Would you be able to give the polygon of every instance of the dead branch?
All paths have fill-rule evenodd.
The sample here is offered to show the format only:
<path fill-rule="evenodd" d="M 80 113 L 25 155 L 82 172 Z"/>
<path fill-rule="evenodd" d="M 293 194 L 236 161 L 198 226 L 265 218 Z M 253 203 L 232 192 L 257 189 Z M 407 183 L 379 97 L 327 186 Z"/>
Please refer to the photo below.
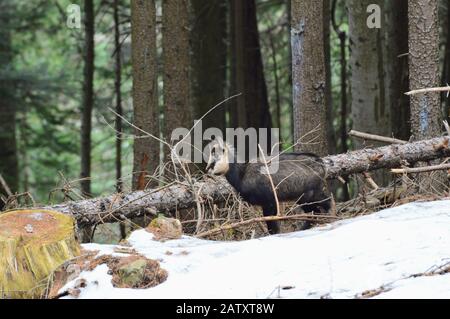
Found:
<path fill-rule="evenodd" d="M 373 190 L 377 190 L 379 187 L 372 178 L 369 173 L 365 172 L 363 172 L 363 175 L 366 180 Z"/>
<path fill-rule="evenodd" d="M 450 136 L 450 126 L 448 122 L 449 121 L 443 121 L 444 126 L 448 135 Z"/>
<path fill-rule="evenodd" d="M 7 196 L 13 196 L 13 195 L 8 185 L 1 174 L 0 175 L 0 183 L 3 188 L 5 191 Z"/>
<path fill-rule="evenodd" d="M 442 164 L 438 165 L 428 166 L 413 168 L 412 168 L 391 169 L 392 174 L 406 174 L 419 173 L 436 171 L 443 170 L 449 170 L 450 168 L 450 164 Z"/>
<path fill-rule="evenodd" d="M 409 95 L 408 96 L 416 94 L 431 92 L 450 92 L 450 86 L 445 86 L 447 87 L 438 87 L 419 89 L 410 91 L 405 93 L 405 95 Z"/>
<path fill-rule="evenodd" d="M 387 137 L 371 134 L 361 132 L 353 130 L 351 130 L 348 134 L 348 135 L 366 140 L 370 140 L 380 142 L 392 144 L 405 144 L 409 142 L 403 140 Z"/>
<path fill-rule="evenodd" d="M 272 221 L 294 220 L 311 221 L 333 221 L 341 219 L 341 218 L 335 216 L 325 215 L 298 214 L 297 214 L 296 215 L 278 216 L 260 217 L 247 220 L 227 225 L 224 225 L 208 231 L 196 235 L 196 237 L 201 238 L 207 237 L 225 231 L 252 224 L 261 222 Z"/>

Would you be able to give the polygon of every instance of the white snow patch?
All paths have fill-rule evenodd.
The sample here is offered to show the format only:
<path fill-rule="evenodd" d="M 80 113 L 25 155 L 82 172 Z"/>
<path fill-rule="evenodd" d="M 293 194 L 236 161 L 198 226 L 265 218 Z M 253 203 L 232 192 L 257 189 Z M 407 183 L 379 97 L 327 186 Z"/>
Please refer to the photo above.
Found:
<path fill-rule="evenodd" d="M 398 207 L 384 210 L 374 214 L 338 222 L 310 230 L 239 242 L 219 242 L 203 240 L 185 236 L 178 240 L 173 240 L 162 243 L 153 240 L 152 235 L 143 230 L 133 232 L 128 240 L 134 249 L 149 258 L 159 260 L 169 274 L 167 281 L 155 287 L 147 289 L 133 289 L 113 288 L 107 265 L 101 265 L 90 272 L 82 272 L 79 277 L 87 280 L 87 287 L 82 289 L 80 298 L 315 298 L 326 296 L 333 298 L 353 298 L 365 291 L 384 287 L 388 288 L 374 298 L 450 298 L 450 274 L 424 277 L 408 278 L 412 274 L 421 273 L 435 266 L 450 262 L 450 200 L 444 201 L 411 203 Z M 83 247 L 92 250 L 99 250 L 101 254 L 112 254 L 115 246 L 109 245 L 88 244 Z M 62 291 L 74 285 L 75 279 L 60 290 Z"/>

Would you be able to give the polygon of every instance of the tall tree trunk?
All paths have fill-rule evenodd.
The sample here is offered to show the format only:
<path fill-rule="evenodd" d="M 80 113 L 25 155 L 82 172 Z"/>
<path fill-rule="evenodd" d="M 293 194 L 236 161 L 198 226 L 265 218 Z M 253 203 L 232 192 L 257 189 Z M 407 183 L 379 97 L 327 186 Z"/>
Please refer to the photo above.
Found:
<path fill-rule="evenodd" d="M 0 173 L 5 180 L 12 192 L 18 191 L 19 180 L 16 133 L 16 108 L 14 104 L 14 87 L 8 76 L 12 71 L 12 65 L 13 53 L 11 41 L 9 14 L 10 9 L 8 1 L 1 0 L 0 5 L 4 11 L 0 13 L 0 45 Z M 0 185 L 0 195 L 6 196 L 6 190 Z M 0 210 L 3 208 L 4 204 L 0 198 Z"/>
<path fill-rule="evenodd" d="M 438 86 L 440 84 L 439 77 L 439 45 L 438 0 L 408 0 L 409 36 L 409 77 L 411 90 Z M 440 94 L 435 92 L 430 92 L 411 96 L 411 132 L 415 140 L 420 140 L 441 135 L 442 118 L 440 99 Z M 438 191 L 442 190 L 447 182 L 445 174 L 421 174 L 417 180 L 417 184 L 420 186 L 419 191 Z"/>
<path fill-rule="evenodd" d="M 409 8 L 408 12 L 409 24 L 409 63 L 410 89 L 416 89 L 439 86 L 439 54 L 438 11 L 438 0 L 409 0 L 408 3 Z M 441 134 L 441 123 L 440 97 L 439 93 L 431 93 L 416 95 L 411 96 L 411 131 L 415 139 L 418 140 L 437 136 Z"/>
<path fill-rule="evenodd" d="M 123 115 L 121 89 L 121 55 L 120 32 L 120 22 L 119 15 L 120 7 L 119 0 L 114 0 L 114 11 L 113 15 L 114 21 L 114 25 L 115 69 L 115 84 L 116 106 L 115 131 L 116 131 L 116 143 L 115 147 L 116 153 L 115 163 L 116 169 L 116 192 L 120 194 L 123 190 L 122 171 L 122 163 L 121 159 L 122 155 L 122 120 L 121 116 Z M 126 238 L 126 228 L 124 223 L 120 223 L 120 233 L 122 239 Z"/>
<path fill-rule="evenodd" d="M 235 30 L 236 26 L 235 17 L 235 6 L 236 0 L 228 0 L 227 4 L 228 6 L 228 48 L 228 67 L 229 73 L 228 77 L 229 87 L 229 95 L 237 94 L 237 87 L 236 82 L 237 78 L 236 55 L 236 41 Z M 228 104 L 228 127 L 239 127 L 238 119 L 239 120 L 237 104 L 237 98 L 231 100 Z"/>
<path fill-rule="evenodd" d="M 18 130 L 17 152 L 20 159 L 19 172 L 20 187 L 23 191 L 24 192 L 30 191 L 29 176 L 29 157 L 28 153 L 29 141 L 29 135 L 30 129 L 28 123 L 28 107 L 24 106 L 22 110 L 18 120 L 19 125 Z"/>
<path fill-rule="evenodd" d="M 289 78 L 288 83 L 289 81 L 290 95 L 290 100 L 292 101 L 293 84 L 293 80 L 292 53 L 292 45 L 291 41 L 292 25 L 292 1 L 290 0 L 286 0 L 286 5 L 288 25 L 288 53 L 289 51 L 288 57 L 289 71 L 289 75 L 288 73 Z M 293 108 L 289 108 L 289 112 L 290 128 L 292 138 L 291 139 L 292 145 L 294 142 L 294 115 Z"/>
<path fill-rule="evenodd" d="M 257 22 L 257 16 L 255 0 L 239 1 L 241 0 L 233 0 L 234 17 L 233 20 L 234 24 L 233 28 L 234 36 L 234 53 L 236 61 L 235 67 L 236 85 L 236 91 L 243 94 L 237 98 L 237 125 L 244 128 L 271 128 L 272 123 L 267 94 L 267 89 L 264 74 L 263 64 L 261 55 Z"/>
<path fill-rule="evenodd" d="M 91 142 L 92 120 L 92 113 L 94 101 L 93 83 L 94 71 L 94 23 L 94 9 L 93 0 L 84 0 L 84 6 L 85 18 L 84 22 L 85 30 L 84 63 L 84 74 L 83 97 L 81 128 L 81 179 L 81 190 L 85 196 L 91 196 Z"/>
<path fill-rule="evenodd" d="M 301 141 L 305 143 L 297 145 L 296 149 L 315 152 L 320 155 L 324 155 L 328 154 L 326 112 L 327 114 L 326 101 L 326 75 L 324 50 L 323 17 L 323 1 L 310 1 L 292 0 L 292 27 L 291 36 L 293 72 L 293 99 L 294 121 L 294 139 L 296 142 Z"/>
<path fill-rule="evenodd" d="M 279 65 L 277 57 L 277 49 L 275 45 L 274 36 L 272 33 L 272 30 L 269 30 L 267 35 L 269 39 L 270 50 L 271 54 L 272 65 L 272 69 L 271 71 L 273 75 L 274 86 L 275 100 L 276 106 L 275 104 L 276 121 L 274 126 L 281 130 L 282 125 L 281 112 L 281 103 L 280 82 L 280 78 L 278 72 Z M 269 25 L 272 27 L 272 23 Z M 281 138 L 281 131 L 280 136 Z"/>
<path fill-rule="evenodd" d="M 121 160 L 122 148 L 121 138 L 122 130 L 122 120 L 121 116 L 123 115 L 122 105 L 121 86 L 121 55 L 120 32 L 119 7 L 119 0 L 114 0 L 114 28 L 115 32 L 114 36 L 115 50 L 115 84 L 116 106 L 116 111 L 117 115 L 115 120 L 116 140 L 116 160 L 115 158 L 116 166 L 116 190 L 119 194 L 123 189 L 122 174 L 122 164 Z"/>
<path fill-rule="evenodd" d="M 346 32 L 340 28 L 336 21 L 337 0 L 333 0 L 332 7 L 332 22 L 333 28 L 339 38 L 340 54 L 340 105 L 340 126 L 339 131 L 341 148 L 340 149 L 340 153 L 346 153 L 348 150 L 347 142 L 348 140 L 347 130 L 348 104 L 347 75 L 347 63 L 346 50 L 347 46 L 346 42 L 347 36 Z"/>
<path fill-rule="evenodd" d="M 410 134 L 410 111 L 409 98 L 404 93 L 409 89 L 408 60 L 408 0 L 399 0 L 393 1 L 385 0 L 386 10 L 386 38 L 387 56 L 387 60 L 384 64 L 386 77 L 386 88 L 391 116 L 391 126 L 394 137 L 405 140 L 409 140 Z"/>
<path fill-rule="evenodd" d="M 383 45 L 383 29 L 371 28 L 367 27 L 367 7 L 371 4 L 376 4 L 384 9 L 382 0 L 375 1 L 371 0 L 348 0 L 350 48 L 351 52 L 350 61 L 350 65 L 352 73 L 351 85 L 352 99 L 351 109 L 352 113 L 353 129 L 370 133 L 382 135 L 390 135 L 390 111 L 386 103 L 386 97 L 383 66 L 384 62 Z M 354 139 L 355 148 L 360 148 L 364 146 L 362 141 Z M 384 26 L 384 18 L 381 25 Z"/>
<path fill-rule="evenodd" d="M 323 0 L 323 30 L 324 44 L 325 66 L 326 81 L 325 90 L 326 117 L 327 129 L 327 134 L 328 154 L 336 154 L 337 150 L 335 130 L 333 124 L 334 116 L 332 99 L 331 80 L 331 52 L 330 37 L 331 15 L 331 0 Z"/>
<path fill-rule="evenodd" d="M 93 0 L 85 0 L 84 2 L 85 22 L 84 20 L 85 32 L 84 61 L 84 73 L 83 96 L 81 131 L 81 178 L 83 179 L 81 182 L 81 190 L 85 196 L 91 196 L 91 142 L 92 120 L 92 113 L 94 101 L 93 83 L 94 71 L 94 31 L 95 33 L 94 24 L 94 9 Z"/>
<path fill-rule="evenodd" d="M 164 85 L 164 109 L 165 137 L 169 142 L 174 129 L 183 127 L 190 128 L 193 124 L 192 120 L 193 116 L 192 106 L 190 98 L 190 81 L 189 70 L 190 66 L 189 37 L 189 0 L 163 0 L 162 5 L 162 20 L 163 24 L 162 31 L 162 38 L 164 69 L 164 75 L 163 79 Z"/>
<path fill-rule="evenodd" d="M 227 51 L 226 37 L 227 35 L 227 25 L 226 16 L 227 10 L 226 5 L 223 1 L 217 0 L 191 0 L 193 12 L 193 27 L 191 28 L 192 48 L 192 99 L 195 106 L 194 113 L 196 119 L 200 118 L 214 106 L 225 98 Z M 223 130 L 225 127 L 225 107 L 223 106 L 216 109 L 203 119 L 203 128 L 204 130 L 210 127 L 215 127 Z"/>
<path fill-rule="evenodd" d="M 446 15 L 445 22 L 446 29 L 444 33 L 445 35 L 445 47 L 444 62 L 444 66 L 442 84 L 445 85 L 450 84 L 450 27 L 450 6 L 448 1 L 442 1 L 445 2 Z M 450 121 L 450 99 L 448 97 L 443 101 L 445 102 L 444 109 L 444 116 L 443 116 L 445 120 Z"/>
<path fill-rule="evenodd" d="M 386 54 L 384 28 L 386 21 L 384 14 L 385 10 L 384 5 L 384 0 L 351 0 L 347 1 L 349 16 L 350 65 L 352 75 L 351 80 L 351 92 L 352 96 L 351 109 L 351 113 L 353 124 L 353 129 L 379 135 L 389 136 L 391 132 L 390 105 L 388 101 L 388 95 L 386 91 L 386 82 L 384 68 L 385 63 L 389 63 L 386 58 Z M 381 28 L 369 28 L 367 23 L 370 18 L 367 10 L 370 4 L 378 5 L 380 9 Z M 390 179 L 390 175 L 383 172 L 377 172 L 374 178 L 377 183 L 385 185 Z M 357 149 L 367 146 L 364 141 L 353 139 L 353 146 Z M 370 145 L 379 145 L 379 143 L 370 143 Z"/>
<path fill-rule="evenodd" d="M 94 103 L 94 62 L 95 57 L 94 46 L 95 21 L 93 0 L 84 0 L 84 10 L 85 16 L 84 23 L 85 31 L 84 58 L 84 71 L 83 94 L 81 117 L 81 155 L 80 153 L 81 163 L 80 184 L 83 195 L 89 197 L 91 196 L 91 144 L 92 122 L 92 114 Z M 87 227 L 82 230 L 81 235 L 83 242 L 89 242 L 93 239 L 92 227 Z"/>
<path fill-rule="evenodd" d="M 156 137 L 160 137 L 157 95 L 157 62 L 156 39 L 156 16 L 155 1 L 131 0 L 131 31 L 132 53 L 133 99 L 134 125 L 140 129 L 135 129 L 134 134 L 138 137 L 147 136 L 143 138 L 135 138 L 134 143 L 133 178 L 133 182 L 132 186 L 134 190 L 138 190 L 143 189 L 147 186 L 156 184 L 148 177 L 154 174 L 156 169 L 159 165 L 160 144 L 157 140 L 145 135 L 144 131 Z"/>
<path fill-rule="evenodd" d="M 340 145 L 340 153 L 346 153 L 348 149 L 347 143 L 348 139 L 347 128 L 348 109 L 347 105 L 348 103 L 347 76 L 347 59 L 346 54 L 347 44 L 346 42 L 347 36 L 346 32 L 339 27 L 336 21 L 337 0 L 333 0 L 331 7 L 331 18 L 333 29 L 338 37 L 339 38 L 340 58 L 340 105 L 339 109 L 340 123 L 339 131 Z M 349 181 L 348 177 L 344 177 L 345 182 L 342 186 L 342 201 L 348 201 L 350 197 L 348 186 Z"/>

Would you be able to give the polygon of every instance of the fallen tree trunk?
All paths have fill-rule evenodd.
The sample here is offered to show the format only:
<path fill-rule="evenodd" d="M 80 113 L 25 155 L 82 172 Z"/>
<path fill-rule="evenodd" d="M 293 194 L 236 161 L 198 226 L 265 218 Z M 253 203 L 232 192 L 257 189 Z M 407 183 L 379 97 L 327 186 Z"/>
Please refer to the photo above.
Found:
<path fill-rule="evenodd" d="M 196 204 L 196 200 L 210 199 L 216 202 L 222 202 L 233 193 L 233 188 L 222 178 L 214 180 L 210 179 L 204 182 L 197 182 L 191 186 L 179 183 L 156 189 L 152 189 L 124 194 L 115 194 L 105 197 L 84 200 L 64 203 L 45 208 L 73 215 L 80 227 L 101 223 L 115 222 L 147 214 L 156 214 L 160 212 L 164 213 L 178 209 L 188 208 Z M 391 145 L 372 149 L 365 149 L 322 158 L 328 170 L 328 178 L 331 179 L 343 176 L 370 171 L 382 168 L 406 167 L 420 161 L 427 161 L 450 156 L 449 143 L 449 137 L 443 137 L 411 143 Z"/>

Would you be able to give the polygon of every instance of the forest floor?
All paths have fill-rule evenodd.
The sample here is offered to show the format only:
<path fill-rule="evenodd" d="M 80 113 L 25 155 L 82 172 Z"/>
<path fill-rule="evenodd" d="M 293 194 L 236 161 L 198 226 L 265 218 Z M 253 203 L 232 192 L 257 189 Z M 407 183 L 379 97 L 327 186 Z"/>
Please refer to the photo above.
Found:
<path fill-rule="evenodd" d="M 415 202 L 383 210 L 373 214 L 339 221 L 304 231 L 235 242 L 211 241 L 184 236 L 180 239 L 161 242 L 152 239 L 152 234 L 144 230 L 134 231 L 128 239 L 129 247 L 114 245 L 88 244 L 82 246 L 87 250 L 95 250 L 100 255 L 129 256 L 119 251 L 133 251 L 160 262 L 160 266 L 168 272 L 167 280 L 155 287 L 145 289 L 115 288 L 112 283 L 107 264 L 100 264 L 91 271 L 82 271 L 77 278 L 67 283 L 59 292 L 68 290 L 83 278 L 83 286 L 77 294 L 77 298 L 450 298 L 450 200 Z"/>

